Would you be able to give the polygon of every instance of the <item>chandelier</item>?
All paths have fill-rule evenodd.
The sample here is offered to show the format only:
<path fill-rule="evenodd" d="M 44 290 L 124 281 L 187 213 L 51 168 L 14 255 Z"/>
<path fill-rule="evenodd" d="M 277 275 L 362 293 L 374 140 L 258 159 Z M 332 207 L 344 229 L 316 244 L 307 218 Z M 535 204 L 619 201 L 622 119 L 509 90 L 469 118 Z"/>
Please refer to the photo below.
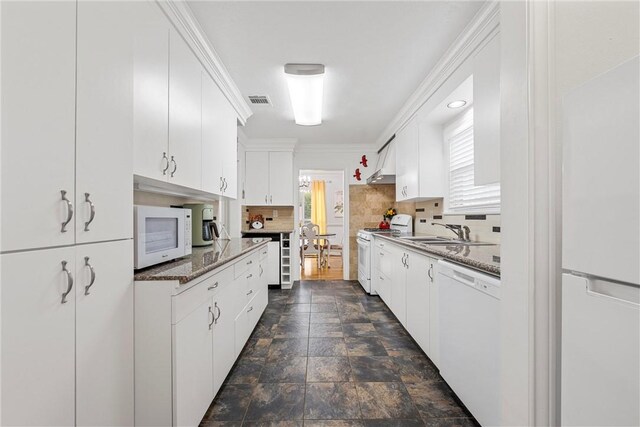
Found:
<path fill-rule="evenodd" d="M 310 188 L 311 178 L 308 176 L 299 176 L 299 191 L 305 193 L 310 192 Z"/>

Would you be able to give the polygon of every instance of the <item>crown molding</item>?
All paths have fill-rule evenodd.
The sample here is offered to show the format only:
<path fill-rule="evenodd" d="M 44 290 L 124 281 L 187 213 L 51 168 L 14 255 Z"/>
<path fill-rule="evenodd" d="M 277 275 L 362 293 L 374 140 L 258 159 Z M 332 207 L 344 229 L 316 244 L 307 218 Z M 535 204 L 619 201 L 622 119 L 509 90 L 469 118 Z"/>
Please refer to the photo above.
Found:
<path fill-rule="evenodd" d="M 499 1 L 491 1 L 482 8 L 453 43 L 392 120 L 377 139 L 375 145 L 379 148 L 388 141 L 391 136 L 403 127 L 420 108 L 469 57 L 481 47 L 486 39 L 499 31 Z"/>
<path fill-rule="evenodd" d="M 294 151 L 295 148 L 298 142 L 298 138 L 247 138 L 244 142 L 247 151 Z"/>
<path fill-rule="evenodd" d="M 245 100 L 213 46 L 206 36 L 185 0 L 156 0 L 156 2 L 188 44 L 217 85 L 236 111 L 240 124 L 244 125 L 248 119 L 253 113 L 248 104 Z"/>
<path fill-rule="evenodd" d="M 378 151 L 373 145 L 369 144 L 322 144 L 320 145 L 298 145 L 294 151 L 298 153 L 355 153 L 364 154 Z"/>

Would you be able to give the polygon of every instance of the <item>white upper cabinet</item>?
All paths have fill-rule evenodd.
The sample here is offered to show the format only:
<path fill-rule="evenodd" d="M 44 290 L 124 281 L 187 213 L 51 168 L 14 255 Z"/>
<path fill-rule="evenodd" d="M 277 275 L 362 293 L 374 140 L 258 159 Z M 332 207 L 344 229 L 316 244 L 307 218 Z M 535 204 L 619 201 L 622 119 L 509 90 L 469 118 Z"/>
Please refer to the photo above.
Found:
<path fill-rule="evenodd" d="M 476 186 L 499 182 L 500 178 L 500 35 L 496 34 L 474 58 L 473 67 L 474 132 L 474 180 Z"/>
<path fill-rule="evenodd" d="M 169 24 L 162 12 L 155 3 L 148 1 L 133 2 L 131 6 L 136 22 L 133 44 L 134 54 L 133 82 L 134 104 L 133 116 L 134 120 L 134 139 L 133 160 L 134 174 L 163 181 L 167 181 L 169 166 L 168 123 L 169 81 Z"/>
<path fill-rule="evenodd" d="M 76 242 L 81 243 L 130 238 L 134 237 L 131 211 L 133 197 L 132 162 L 133 118 L 133 21 L 123 18 L 129 16 L 129 4 L 125 2 L 78 2 L 77 92 L 76 147 Z"/>
<path fill-rule="evenodd" d="M 269 152 L 259 152 L 247 151 L 245 157 L 246 161 L 245 165 L 245 205 L 267 205 L 269 193 L 269 175 L 270 171 L 269 160 Z"/>
<path fill-rule="evenodd" d="M 1 185 L 1 252 L 41 247 L 60 246 L 74 243 L 74 222 L 71 216 L 74 202 L 75 142 L 76 2 L 3 2 L 1 17 L 2 84 Z M 65 191 L 68 202 L 64 201 L 61 191 Z"/>
<path fill-rule="evenodd" d="M 245 205 L 264 205 L 287 206 L 293 205 L 293 152 L 275 151 L 271 152 L 263 151 L 258 152 L 248 151 L 246 155 L 245 190 Z"/>
<path fill-rule="evenodd" d="M 208 74 L 203 71 L 202 76 L 202 189 L 210 193 L 222 195 L 232 198 L 237 198 L 237 120 L 235 111 L 218 87 Z"/>
<path fill-rule="evenodd" d="M 423 119 L 424 112 L 420 111 L 396 135 L 396 201 L 413 200 L 427 200 L 444 196 L 444 164 L 442 131 L 441 127 L 431 125 Z"/>
<path fill-rule="evenodd" d="M 418 148 L 419 142 L 418 121 L 415 115 L 402 130 L 397 133 L 396 152 L 396 174 L 397 178 L 396 185 L 396 197 L 398 201 L 417 198 L 419 194 L 419 160 L 418 156 L 419 152 Z"/>
<path fill-rule="evenodd" d="M 169 95 L 169 132 L 170 166 L 168 172 L 170 182 L 186 187 L 199 189 L 202 183 L 201 116 L 201 94 L 202 66 L 181 36 L 175 30 L 171 30 L 170 35 Z"/>
<path fill-rule="evenodd" d="M 293 152 L 269 152 L 269 185 L 270 189 L 269 200 L 269 205 L 284 206 L 293 205 Z"/>

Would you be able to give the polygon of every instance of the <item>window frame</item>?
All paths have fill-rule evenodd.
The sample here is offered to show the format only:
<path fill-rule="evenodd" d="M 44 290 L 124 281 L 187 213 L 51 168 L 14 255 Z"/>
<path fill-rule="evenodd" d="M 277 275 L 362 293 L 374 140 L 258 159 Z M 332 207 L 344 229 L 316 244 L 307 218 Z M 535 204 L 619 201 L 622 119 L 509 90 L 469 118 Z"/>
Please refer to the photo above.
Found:
<path fill-rule="evenodd" d="M 463 132 L 473 125 L 473 105 L 471 105 L 443 126 L 443 137 L 445 156 L 445 195 L 443 203 L 443 215 L 499 215 L 501 212 L 501 191 L 500 194 L 500 200 L 497 207 L 485 206 L 480 206 L 476 208 L 471 208 L 467 206 L 463 206 L 459 208 L 452 208 L 450 204 L 450 178 L 451 174 L 450 163 L 450 139 L 455 135 Z M 497 185 L 500 191 L 500 183 L 478 186 L 479 187 L 492 186 Z M 475 152 L 474 154 L 474 164 L 475 162 Z"/>

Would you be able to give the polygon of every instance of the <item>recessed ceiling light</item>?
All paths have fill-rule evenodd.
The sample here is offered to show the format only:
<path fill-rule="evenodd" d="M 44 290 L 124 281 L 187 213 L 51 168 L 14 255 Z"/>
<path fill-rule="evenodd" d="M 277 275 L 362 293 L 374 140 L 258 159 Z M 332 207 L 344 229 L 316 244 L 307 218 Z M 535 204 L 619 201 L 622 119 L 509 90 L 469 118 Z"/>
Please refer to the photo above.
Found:
<path fill-rule="evenodd" d="M 448 104 L 447 103 L 447 107 L 453 109 L 460 108 L 466 105 L 467 103 L 466 101 L 462 100 L 455 100 L 457 101 L 453 101 Z"/>
<path fill-rule="evenodd" d="M 323 84 L 324 76 L 324 65 L 320 64 L 285 64 L 285 71 L 292 107 L 294 111 L 295 124 L 307 126 L 322 124 L 322 119 Z"/>

